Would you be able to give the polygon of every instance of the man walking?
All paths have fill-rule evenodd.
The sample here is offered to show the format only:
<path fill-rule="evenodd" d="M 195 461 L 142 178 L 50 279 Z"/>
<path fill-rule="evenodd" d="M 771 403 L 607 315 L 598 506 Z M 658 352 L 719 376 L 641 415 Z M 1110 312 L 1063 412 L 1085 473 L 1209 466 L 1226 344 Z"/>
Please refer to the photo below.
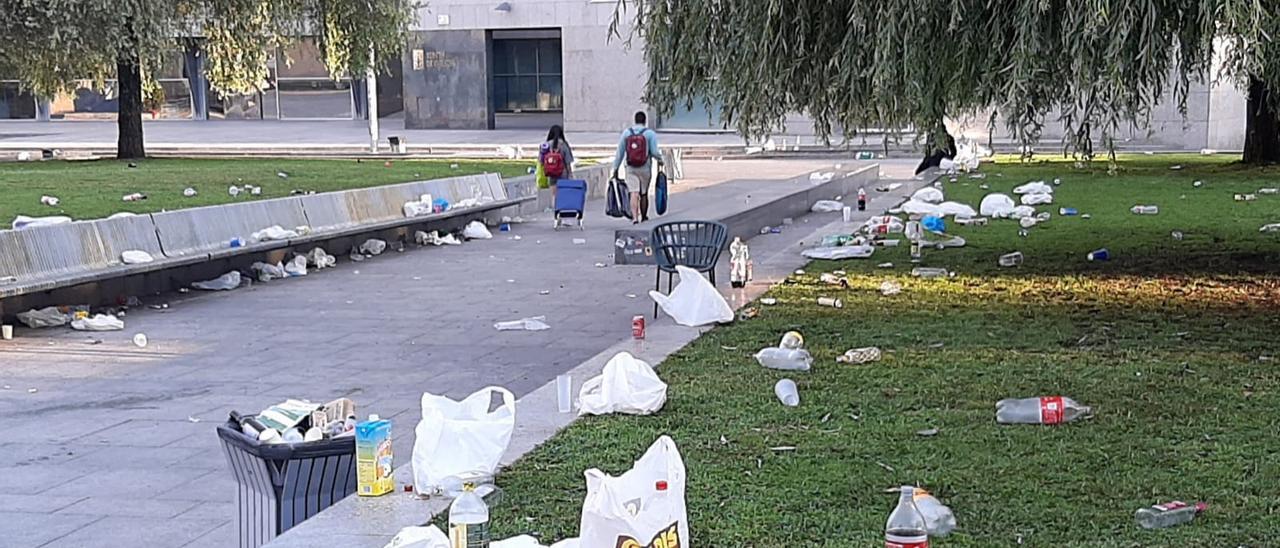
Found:
<path fill-rule="evenodd" d="M 630 202 L 633 224 L 647 220 L 649 188 L 656 170 L 660 170 L 664 160 L 659 149 L 656 132 L 646 127 L 647 117 L 644 111 L 635 113 L 633 126 L 623 131 L 618 146 L 613 165 L 614 174 L 622 178 L 630 187 Z M 624 170 L 619 175 L 619 168 Z"/>

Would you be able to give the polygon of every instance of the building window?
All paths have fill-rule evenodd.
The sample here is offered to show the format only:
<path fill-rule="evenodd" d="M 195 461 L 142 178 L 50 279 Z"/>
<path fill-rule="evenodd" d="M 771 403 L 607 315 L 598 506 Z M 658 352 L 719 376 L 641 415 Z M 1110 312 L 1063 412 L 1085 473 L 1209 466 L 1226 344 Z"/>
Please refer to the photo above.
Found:
<path fill-rule="evenodd" d="M 535 39 L 495 39 L 493 43 L 495 111 L 500 112 L 559 112 L 563 110 L 563 97 L 561 47 L 560 39 L 539 38 Z"/>

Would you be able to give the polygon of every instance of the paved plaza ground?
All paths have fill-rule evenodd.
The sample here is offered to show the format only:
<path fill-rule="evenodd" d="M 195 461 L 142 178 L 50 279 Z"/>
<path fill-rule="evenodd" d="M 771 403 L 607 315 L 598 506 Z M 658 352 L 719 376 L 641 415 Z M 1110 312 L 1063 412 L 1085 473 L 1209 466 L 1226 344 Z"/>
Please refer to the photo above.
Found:
<path fill-rule="evenodd" d="M 553 232 L 546 214 L 488 241 L 386 254 L 358 264 L 349 263 L 302 278 L 262 284 L 228 293 L 195 293 L 144 298 L 147 304 L 169 303 L 168 310 L 135 309 L 127 315 L 125 332 L 86 334 L 67 330 L 21 331 L 17 340 L 0 348 L 0 411 L 12 421 L 0 434 L 0 535 L 5 546 L 226 546 L 235 542 L 233 482 L 213 429 L 233 408 L 252 413 L 291 396 L 323 401 L 343 395 L 356 400 L 359 414 L 376 412 L 407 429 L 419 419 L 418 400 L 425 390 L 458 398 L 487 385 L 504 385 L 520 397 L 630 335 L 630 317 L 651 311 L 652 267 L 612 267 L 612 230 L 630 225 L 595 214 L 600 204 L 590 204 L 586 232 Z M 782 180 L 826 164 L 806 161 L 704 162 L 688 163 L 689 180 L 676 190 L 737 179 Z M 542 332 L 495 332 L 493 322 L 543 314 L 553 329 Z M 395 451 L 405 463 L 411 453 L 412 435 L 397 436 Z M 151 343 L 143 350 L 128 342 L 134 333 L 147 333 Z M 671 208 L 691 207 L 674 194 Z"/>

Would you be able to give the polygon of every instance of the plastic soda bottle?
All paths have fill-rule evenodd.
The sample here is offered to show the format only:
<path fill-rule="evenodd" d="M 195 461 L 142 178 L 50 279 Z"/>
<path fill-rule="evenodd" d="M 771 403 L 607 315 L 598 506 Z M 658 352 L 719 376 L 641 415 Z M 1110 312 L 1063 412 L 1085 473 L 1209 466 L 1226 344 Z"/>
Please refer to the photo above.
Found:
<path fill-rule="evenodd" d="M 489 523 L 489 509 L 482 497 L 475 492 L 475 485 L 471 483 L 465 483 L 463 490 L 451 504 L 448 516 L 450 548 L 488 548 L 490 544 Z"/>
<path fill-rule="evenodd" d="M 866 204 L 867 196 L 864 188 L 859 188 L 857 201 L 858 205 L 858 210 L 863 212 L 866 208 Z"/>
<path fill-rule="evenodd" d="M 1017 266 L 1023 263 L 1024 258 L 1022 252 L 1014 252 L 1000 256 L 998 260 L 998 264 L 1003 267 L 1010 267 Z"/>
<path fill-rule="evenodd" d="M 1070 398 L 1058 396 L 1047 397 L 1000 400 L 996 405 L 997 415 L 997 422 L 1003 424 L 1057 424 L 1072 421 L 1091 412 L 1091 408 L 1080 404 Z"/>
<path fill-rule="evenodd" d="M 886 526 L 885 544 L 886 548 L 928 548 L 929 542 L 925 520 L 914 503 L 914 486 L 901 486 L 899 502 L 888 518 Z"/>
<path fill-rule="evenodd" d="M 1158 214 L 1158 206 L 1154 205 L 1136 205 L 1131 208 L 1131 212 L 1135 214 L 1144 215 L 1153 215 Z"/>
<path fill-rule="evenodd" d="M 1192 505 L 1179 500 L 1138 509 L 1135 513 L 1136 520 L 1140 526 L 1146 529 L 1153 529 L 1170 527 L 1189 522 L 1206 509 L 1207 505 L 1201 501 Z"/>

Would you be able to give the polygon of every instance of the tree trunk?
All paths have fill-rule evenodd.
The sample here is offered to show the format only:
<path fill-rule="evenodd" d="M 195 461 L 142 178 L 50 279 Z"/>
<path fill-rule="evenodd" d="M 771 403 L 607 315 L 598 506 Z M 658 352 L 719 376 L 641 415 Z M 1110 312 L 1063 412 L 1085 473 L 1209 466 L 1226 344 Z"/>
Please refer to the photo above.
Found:
<path fill-rule="evenodd" d="M 1272 101 L 1275 91 L 1271 90 L 1261 81 L 1252 77 L 1249 82 L 1243 162 L 1250 164 L 1263 164 L 1280 162 L 1280 114 L 1274 107 Z"/>
<path fill-rule="evenodd" d="M 138 61 L 122 56 L 117 62 L 118 102 L 118 136 L 117 159 L 133 159 L 145 157 L 142 117 L 143 112 L 142 79 Z"/>

